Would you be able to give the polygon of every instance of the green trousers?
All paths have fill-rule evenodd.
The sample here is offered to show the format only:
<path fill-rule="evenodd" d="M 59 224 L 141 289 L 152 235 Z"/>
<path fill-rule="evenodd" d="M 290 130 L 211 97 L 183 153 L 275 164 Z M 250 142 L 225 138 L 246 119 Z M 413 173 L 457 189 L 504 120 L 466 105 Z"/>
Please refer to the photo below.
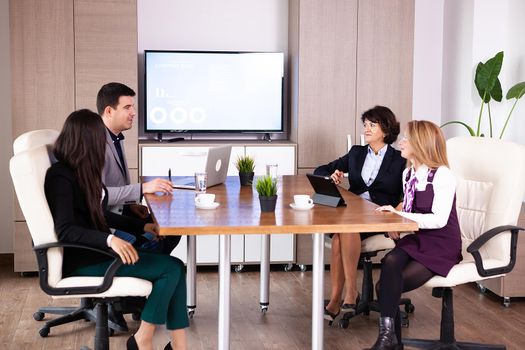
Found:
<path fill-rule="evenodd" d="M 170 330 L 185 328 L 189 326 L 186 307 L 186 287 L 184 265 L 180 260 L 171 256 L 144 252 L 139 252 L 139 260 L 133 265 L 122 265 L 117 271 L 116 276 L 131 277 L 135 277 L 147 280 L 153 283 L 152 290 L 147 300 L 144 308 L 142 312 L 141 319 L 152 324 L 166 324 L 166 328 Z M 77 276 L 103 276 L 111 261 L 85 266 L 77 269 L 71 274 Z"/>

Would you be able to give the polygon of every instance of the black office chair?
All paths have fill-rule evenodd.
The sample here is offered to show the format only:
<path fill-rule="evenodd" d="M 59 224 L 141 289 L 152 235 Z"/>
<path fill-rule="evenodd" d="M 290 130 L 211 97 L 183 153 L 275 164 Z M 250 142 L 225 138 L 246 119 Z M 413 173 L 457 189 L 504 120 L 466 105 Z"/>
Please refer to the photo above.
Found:
<path fill-rule="evenodd" d="M 341 318 L 338 323 L 341 328 L 348 328 L 350 319 L 357 315 L 361 314 L 368 315 L 372 312 L 380 312 L 379 303 L 374 297 L 374 284 L 372 272 L 373 265 L 372 258 L 378 255 L 380 252 L 394 248 L 394 241 L 381 234 L 377 234 L 367 238 L 362 241 L 362 251 L 360 257 L 360 261 L 363 271 L 362 292 L 360 301 L 356 308 L 356 312 L 346 312 Z M 408 314 L 415 312 L 415 307 L 409 298 L 401 298 L 400 305 L 404 305 L 404 312 L 401 313 L 401 323 L 403 327 L 408 327 L 409 323 Z"/>

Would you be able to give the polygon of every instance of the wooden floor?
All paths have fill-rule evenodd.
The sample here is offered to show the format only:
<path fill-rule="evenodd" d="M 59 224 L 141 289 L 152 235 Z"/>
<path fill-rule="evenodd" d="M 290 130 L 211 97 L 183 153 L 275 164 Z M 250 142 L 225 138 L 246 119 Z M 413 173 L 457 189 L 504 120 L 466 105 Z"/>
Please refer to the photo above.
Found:
<path fill-rule="evenodd" d="M 311 272 L 271 270 L 270 308 L 266 316 L 259 312 L 259 272 L 253 270 L 240 273 L 232 273 L 231 314 L 231 350 L 286 349 L 311 349 Z M 52 329 L 48 338 L 40 338 L 38 331 L 42 323 L 33 320 L 32 315 L 41 305 L 76 305 L 77 301 L 53 301 L 39 289 L 37 277 L 23 277 L 13 272 L 12 256 L 0 256 L 0 345 L 0 349 L 22 350 L 27 349 L 57 350 L 78 349 L 83 345 L 93 346 L 94 324 L 81 321 Z M 525 349 L 525 300 L 512 301 L 510 308 L 503 308 L 500 299 L 490 293 L 481 294 L 474 284 L 455 288 L 455 301 L 456 337 L 460 340 L 506 344 L 508 350 Z M 216 271 L 198 271 L 198 308 L 187 334 L 189 339 L 189 349 L 216 349 L 217 335 L 217 299 L 218 275 Z M 325 325 L 324 349 L 360 349 L 372 345 L 377 333 L 377 313 L 370 316 L 359 316 L 351 320 L 349 328 L 345 330 Z M 410 327 L 403 330 L 403 336 L 410 337 L 436 338 L 439 334 L 440 301 L 432 297 L 428 289 L 422 288 L 409 294 L 416 307 L 415 313 L 410 316 Z M 119 333 L 110 338 L 111 349 L 125 349 L 125 342 L 129 334 Z M 158 329 L 155 340 L 155 348 L 162 349 L 169 339 L 165 329 Z M 139 325 L 126 316 L 130 329 L 135 330 Z M 325 291 L 329 290 L 327 282 Z M 330 274 L 326 272 L 326 280 Z"/>

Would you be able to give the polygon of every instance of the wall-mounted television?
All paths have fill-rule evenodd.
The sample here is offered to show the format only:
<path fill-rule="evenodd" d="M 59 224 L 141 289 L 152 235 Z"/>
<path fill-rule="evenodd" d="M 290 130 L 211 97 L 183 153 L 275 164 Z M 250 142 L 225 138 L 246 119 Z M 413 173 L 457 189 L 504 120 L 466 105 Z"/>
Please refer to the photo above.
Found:
<path fill-rule="evenodd" d="M 277 133 L 283 131 L 283 92 L 284 56 L 282 52 L 229 52 L 163 51 L 145 50 L 145 132 L 203 133 L 213 132 L 226 133 Z"/>

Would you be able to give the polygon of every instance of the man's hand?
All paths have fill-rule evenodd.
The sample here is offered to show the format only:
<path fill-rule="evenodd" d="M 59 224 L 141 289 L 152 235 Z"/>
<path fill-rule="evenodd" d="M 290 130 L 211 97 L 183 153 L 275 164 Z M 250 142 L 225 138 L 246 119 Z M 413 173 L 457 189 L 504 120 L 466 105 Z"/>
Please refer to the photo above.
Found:
<path fill-rule="evenodd" d="M 393 231 L 391 232 L 387 232 L 388 236 L 393 240 L 398 240 L 400 237 L 400 233 L 397 231 Z"/>
<path fill-rule="evenodd" d="M 143 183 L 142 185 L 142 189 L 143 193 L 156 193 L 154 192 L 170 193 L 173 191 L 173 187 L 171 182 L 165 179 L 157 178 L 147 182 Z"/>
<path fill-rule="evenodd" d="M 159 226 L 155 223 L 146 223 L 144 227 L 144 232 L 148 232 L 153 234 L 155 235 L 157 240 L 159 239 L 163 239 L 165 237 L 163 236 L 159 236 Z"/>
<path fill-rule="evenodd" d="M 341 184 L 344 177 L 344 173 L 343 172 L 339 170 L 335 170 L 335 172 L 330 176 L 334 183 L 337 185 Z"/>
<path fill-rule="evenodd" d="M 111 240 L 110 246 L 120 257 L 124 264 L 133 264 L 137 262 L 139 258 L 138 254 L 134 247 L 130 243 L 115 236 Z"/>
<path fill-rule="evenodd" d="M 146 219 L 149 215 L 149 212 L 147 207 L 143 205 L 137 204 L 132 204 L 130 205 L 129 206 L 129 210 L 138 217 L 142 219 Z"/>

